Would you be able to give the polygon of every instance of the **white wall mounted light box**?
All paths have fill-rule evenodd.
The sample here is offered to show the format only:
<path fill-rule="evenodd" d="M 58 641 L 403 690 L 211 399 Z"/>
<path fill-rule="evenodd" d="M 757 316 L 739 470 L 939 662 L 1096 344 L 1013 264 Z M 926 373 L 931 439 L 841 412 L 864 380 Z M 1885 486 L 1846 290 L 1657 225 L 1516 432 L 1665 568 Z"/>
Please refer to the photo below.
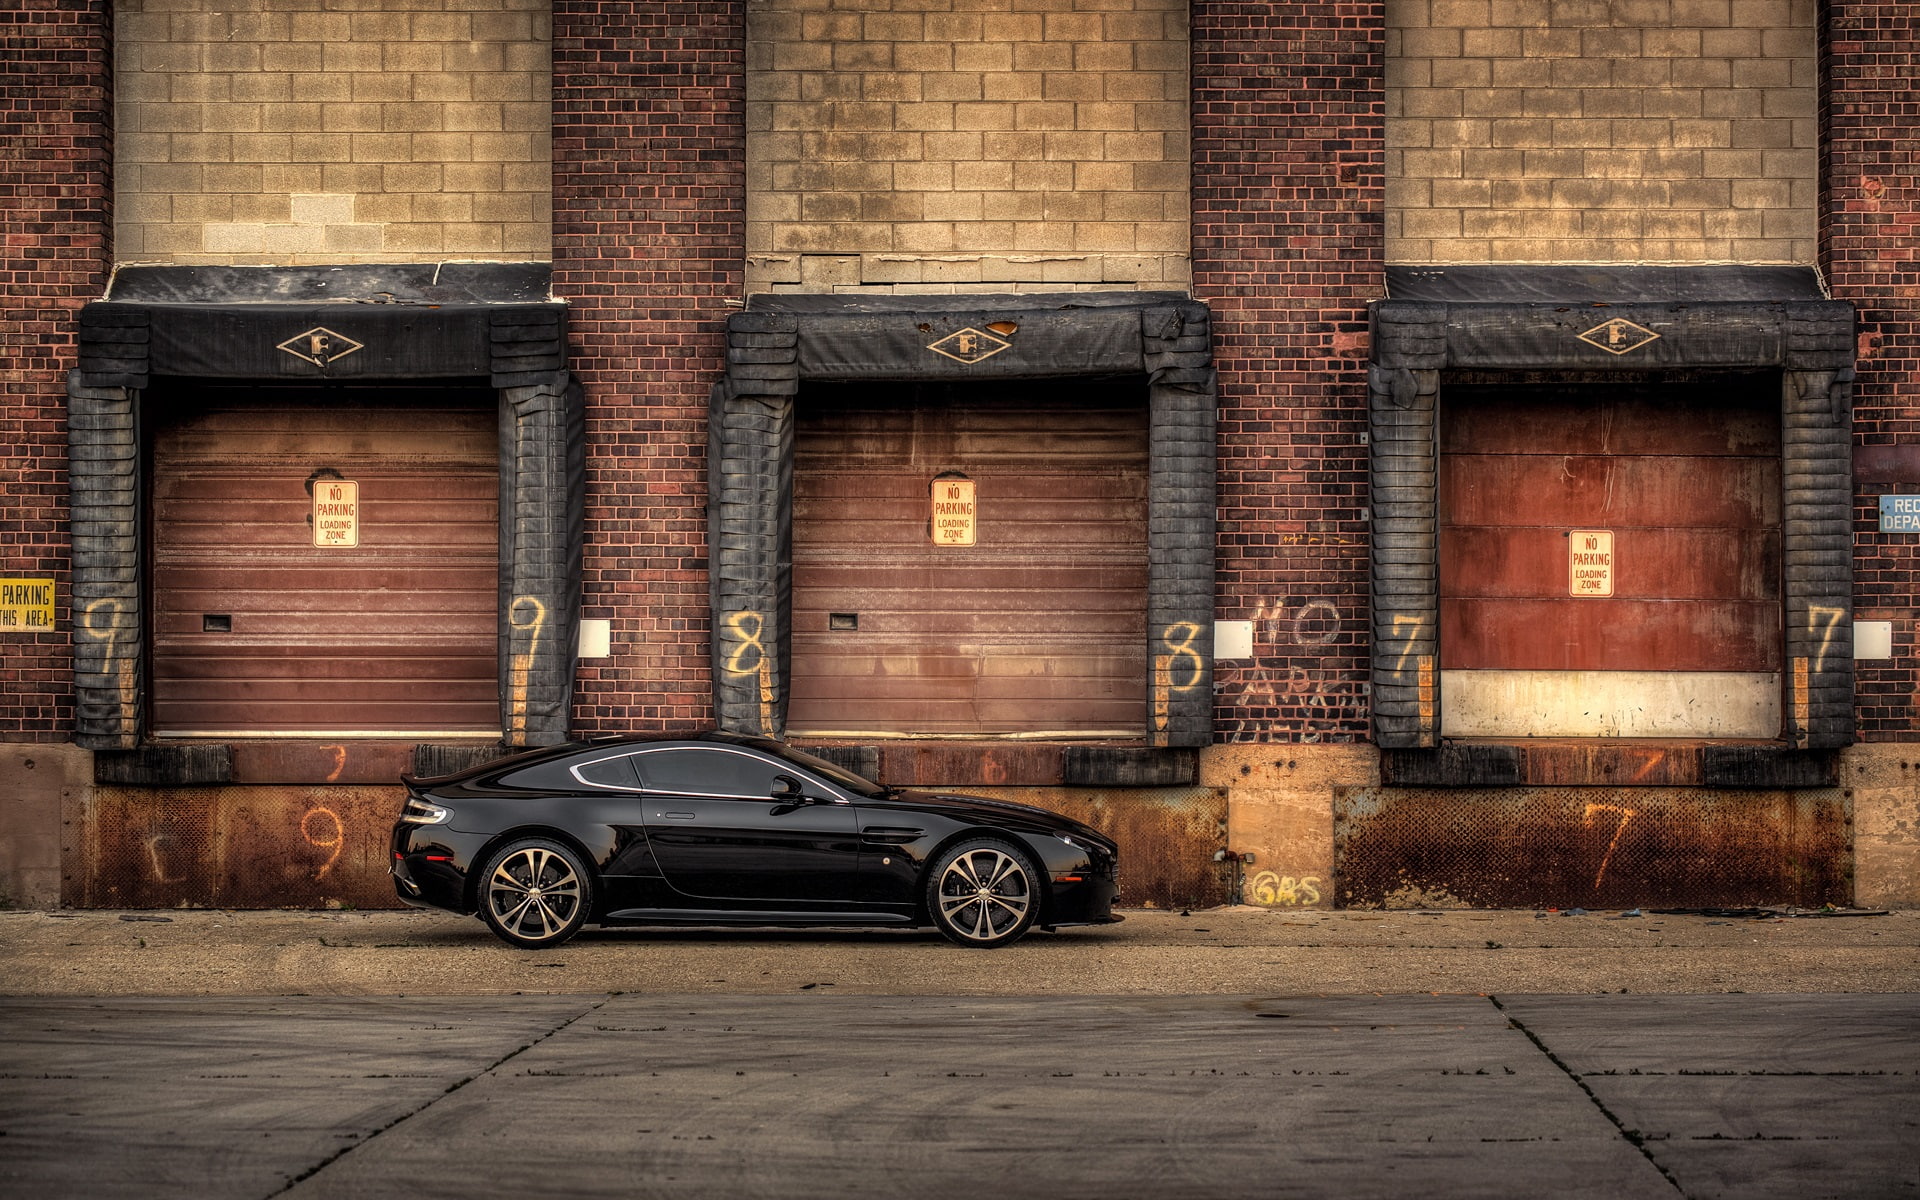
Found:
<path fill-rule="evenodd" d="M 1855 621 L 1853 625 L 1853 655 L 1856 660 L 1870 660 L 1891 659 L 1893 655 L 1893 621 Z"/>
<path fill-rule="evenodd" d="M 611 653 L 611 619 L 582 618 L 578 624 L 578 647 L 577 658 L 582 659 L 608 658 Z"/>
<path fill-rule="evenodd" d="M 1253 657 L 1253 622 L 1248 620 L 1215 621 L 1213 657 L 1217 660 L 1244 659 Z"/>

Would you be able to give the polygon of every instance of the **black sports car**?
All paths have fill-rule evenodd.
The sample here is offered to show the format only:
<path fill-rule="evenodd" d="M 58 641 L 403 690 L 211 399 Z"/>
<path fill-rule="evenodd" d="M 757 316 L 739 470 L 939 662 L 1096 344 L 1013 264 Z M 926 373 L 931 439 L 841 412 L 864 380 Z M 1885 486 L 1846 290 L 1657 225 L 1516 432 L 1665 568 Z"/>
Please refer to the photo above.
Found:
<path fill-rule="evenodd" d="M 589 924 L 932 926 L 959 945 L 989 948 L 1014 942 L 1030 928 L 1113 922 L 1118 853 L 1113 842 L 1081 823 L 1041 809 L 988 799 L 885 787 L 776 741 L 710 732 L 704 735 L 609 739 L 524 753 L 432 780 L 403 776 L 409 795 L 392 835 L 392 872 L 400 898 L 416 906 L 479 914 L 500 938 L 522 948 L 553 947 Z"/>

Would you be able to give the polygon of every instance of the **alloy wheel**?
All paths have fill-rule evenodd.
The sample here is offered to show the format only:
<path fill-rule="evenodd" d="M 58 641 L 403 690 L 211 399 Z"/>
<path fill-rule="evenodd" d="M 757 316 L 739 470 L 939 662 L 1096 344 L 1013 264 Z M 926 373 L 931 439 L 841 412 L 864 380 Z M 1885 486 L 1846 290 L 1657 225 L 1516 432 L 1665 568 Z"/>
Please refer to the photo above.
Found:
<path fill-rule="evenodd" d="M 1025 863 L 997 846 L 968 847 L 950 859 L 941 874 L 934 897 L 941 929 L 965 944 L 994 944 L 1017 935 L 1031 919 L 1035 902 L 1032 873 Z"/>
<path fill-rule="evenodd" d="M 569 934 L 578 926 L 584 889 L 579 873 L 566 856 L 547 846 L 529 845 L 513 849 L 496 861 L 485 885 L 490 924 L 511 940 L 545 944 L 551 939 Z"/>

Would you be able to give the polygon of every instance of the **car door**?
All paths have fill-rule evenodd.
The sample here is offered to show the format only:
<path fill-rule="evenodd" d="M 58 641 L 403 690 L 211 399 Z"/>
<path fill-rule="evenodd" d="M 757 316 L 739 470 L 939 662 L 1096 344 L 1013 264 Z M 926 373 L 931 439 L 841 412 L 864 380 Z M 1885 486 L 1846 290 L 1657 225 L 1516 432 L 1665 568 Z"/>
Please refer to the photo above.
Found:
<path fill-rule="evenodd" d="M 856 809 L 847 797 L 791 765 L 741 747 L 668 747 L 635 755 L 631 760 L 641 776 L 648 843 L 669 886 L 684 896 L 731 906 L 776 909 L 789 904 L 807 908 L 851 907 L 856 893 L 860 850 Z M 801 784 L 799 796 L 775 798 L 787 780 Z"/>

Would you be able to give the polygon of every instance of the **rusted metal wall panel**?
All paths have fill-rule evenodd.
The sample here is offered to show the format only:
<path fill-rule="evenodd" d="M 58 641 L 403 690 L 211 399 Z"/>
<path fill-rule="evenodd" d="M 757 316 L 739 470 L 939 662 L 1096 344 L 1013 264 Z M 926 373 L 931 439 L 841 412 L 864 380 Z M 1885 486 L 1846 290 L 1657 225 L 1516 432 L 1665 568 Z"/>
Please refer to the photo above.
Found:
<path fill-rule="evenodd" d="M 1050 786 L 1063 783 L 1061 748 L 1056 744 L 1039 744 L 1014 741 L 983 743 L 913 740 L 888 741 L 877 746 L 878 766 L 874 778 L 896 786 L 942 788 L 1015 785 Z"/>
<path fill-rule="evenodd" d="M 232 786 L 215 788 L 96 788 L 89 797 L 71 801 L 64 816 L 73 835 L 64 850 L 62 904 L 84 908 L 232 907 L 237 908 L 399 908 L 387 871 L 388 833 L 405 796 L 399 787 Z M 1231 868 L 1212 860 L 1226 845 L 1227 792 L 1218 788 L 1096 789 L 969 787 L 971 793 L 1030 803 L 1075 817 L 1113 838 L 1121 846 L 1121 905 L 1181 908 L 1221 904 L 1232 900 Z"/>
<path fill-rule="evenodd" d="M 75 831 L 65 849 L 63 904 L 76 907 L 399 908 L 388 873 L 388 834 L 405 795 L 399 787 L 235 787 L 215 788 L 98 788 L 69 812 L 69 829 Z"/>
<path fill-rule="evenodd" d="M 1070 816 L 1111 837 L 1119 846 L 1120 870 L 1119 904 L 1124 907 L 1191 908 L 1237 902 L 1232 866 L 1214 862 L 1214 854 L 1226 848 L 1227 790 L 1196 787 L 1116 790 L 1074 789 L 968 788 L 969 793 L 1028 803 Z"/>
<path fill-rule="evenodd" d="M 1837 756 L 1830 752 L 1798 752 L 1775 743 L 1579 739 L 1563 741 L 1537 740 L 1499 743 L 1449 742 L 1434 751 L 1389 751 L 1381 756 L 1382 781 L 1389 787 L 1602 786 L 1646 788 L 1707 786 L 1712 788 L 1769 790 L 1834 787 L 1839 779 Z"/>
<path fill-rule="evenodd" d="M 230 746 L 232 784 L 387 784 L 416 767 L 416 747 L 414 742 L 389 742 L 304 740 L 300 741 L 240 741 Z M 482 752 L 491 757 L 501 753 L 497 742 L 476 743 Z"/>
<path fill-rule="evenodd" d="M 1780 791 L 1552 787 L 1481 789 L 1335 789 L 1335 904 L 1344 907 L 1573 907 L 1602 908 L 1769 904 L 1811 906 L 1849 903 L 1851 895 L 1850 803 L 1839 788 Z"/>

